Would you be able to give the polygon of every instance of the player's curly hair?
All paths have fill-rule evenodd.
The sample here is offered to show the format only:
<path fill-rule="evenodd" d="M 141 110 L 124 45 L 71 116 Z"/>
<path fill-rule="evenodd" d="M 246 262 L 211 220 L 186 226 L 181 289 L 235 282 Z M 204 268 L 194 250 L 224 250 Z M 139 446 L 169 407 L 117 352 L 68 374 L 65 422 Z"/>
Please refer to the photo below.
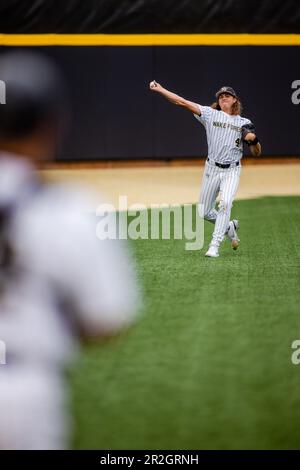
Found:
<path fill-rule="evenodd" d="M 237 97 L 237 101 L 232 105 L 232 115 L 242 115 L 243 109 L 242 103 L 240 102 L 238 98 Z M 213 102 L 211 106 L 212 108 L 217 110 L 221 110 L 220 106 L 218 102 Z"/>

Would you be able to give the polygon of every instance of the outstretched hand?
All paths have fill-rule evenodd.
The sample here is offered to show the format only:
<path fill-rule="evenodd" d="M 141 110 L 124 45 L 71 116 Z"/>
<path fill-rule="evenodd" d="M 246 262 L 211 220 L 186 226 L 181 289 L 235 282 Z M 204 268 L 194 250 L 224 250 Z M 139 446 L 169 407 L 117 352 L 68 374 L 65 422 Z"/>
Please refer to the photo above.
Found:
<path fill-rule="evenodd" d="M 151 83 L 150 81 L 149 88 L 153 91 L 154 91 L 158 92 L 162 90 L 162 86 L 154 80 Z"/>

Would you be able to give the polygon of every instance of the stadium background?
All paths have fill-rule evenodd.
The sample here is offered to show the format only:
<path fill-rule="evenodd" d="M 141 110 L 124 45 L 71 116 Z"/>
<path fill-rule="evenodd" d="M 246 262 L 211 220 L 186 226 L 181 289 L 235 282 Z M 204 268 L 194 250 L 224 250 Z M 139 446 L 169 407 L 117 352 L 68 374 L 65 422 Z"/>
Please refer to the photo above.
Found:
<path fill-rule="evenodd" d="M 20 1 L 2 2 L 0 8 L 1 44 L 34 44 L 58 61 L 68 80 L 74 113 L 73 129 L 58 158 L 66 160 L 138 159 L 197 157 L 206 155 L 205 138 L 199 138 L 199 127 L 188 114 L 175 110 L 147 92 L 148 82 L 154 78 L 181 94 L 185 94 L 193 101 L 209 104 L 214 100 L 214 93 L 221 86 L 228 83 L 236 89 L 244 105 L 246 115 L 255 120 L 258 131 L 264 138 L 264 156 L 299 155 L 298 134 L 299 107 L 292 103 L 292 83 L 300 74 L 299 51 L 299 8 L 296 1 L 254 1 L 249 8 L 234 0 L 223 2 L 182 0 L 174 5 L 171 0 L 126 1 L 106 0 L 81 2 L 76 0 L 69 0 L 57 8 L 54 1 L 32 1 L 30 6 Z"/>
<path fill-rule="evenodd" d="M 183 240 L 137 240 L 131 244 L 137 259 L 137 269 L 145 294 L 144 316 L 130 333 L 104 348 L 95 345 L 85 348 L 79 366 L 71 374 L 76 429 L 74 448 L 134 449 L 245 448 L 299 448 L 300 372 L 291 362 L 291 342 L 299 336 L 299 270 L 300 184 L 298 131 L 300 106 L 292 102 L 293 82 L 300 79 L 300 9 L 296 1 L 254 1 L 249 5 L 239 1 L 181 0 L 175 4 L 171 1 L 68 1 L 60 4 L 54 1 L 2 2 L 0 6 L 1 53 L 13 47 L 37 48 L 57 61 L 67 78 L 73 109 L 73 125 L 56 161 L 43 175 L 52 180 L 66 179 L 83 182 L 106 194 L 117 204 L 119 194 L 127 195 L 130 203 L 196 203 L 206 149 L 204 132 L 191 116 L 148 91 L 148 84 L 153 78 L 189 99 L 206 104 L 213 102 L 215 92 L 221 85 L 231 85 L 236 89 L 244 105 L 245 115 L 254 120 L 263 148 L 263 158 L 246 160 L 237 201 L 232 211 L 241 221 L 241 249 L 233 256 L 228 245 L 223 245 L 221 258 L 215 264 L 198 253 L 184 251 Z M 206 246 L 211 228 L 206 226 Z"/>

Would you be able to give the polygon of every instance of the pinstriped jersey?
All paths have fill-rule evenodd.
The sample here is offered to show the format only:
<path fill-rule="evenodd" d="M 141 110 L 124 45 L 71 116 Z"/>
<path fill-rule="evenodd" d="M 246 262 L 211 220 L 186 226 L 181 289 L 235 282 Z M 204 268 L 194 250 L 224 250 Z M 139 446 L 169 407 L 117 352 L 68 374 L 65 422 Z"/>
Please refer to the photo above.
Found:
<path fill-rule="evenodd" d="M 251 123 L 249 119 L 241 117 L 240 115 L 230 115 L 222 111 L 213 109 L 211 107 L 199 105 L 199 110 L 202 115 L 194 114 L 195 118 L 202 123 L 206 131 L 208 147 L 208 155 L 209 159 L 217 163 L 228 164 L 238 161 L 242 158 L 243 151 L 242 132 L 242 126 Z"/>

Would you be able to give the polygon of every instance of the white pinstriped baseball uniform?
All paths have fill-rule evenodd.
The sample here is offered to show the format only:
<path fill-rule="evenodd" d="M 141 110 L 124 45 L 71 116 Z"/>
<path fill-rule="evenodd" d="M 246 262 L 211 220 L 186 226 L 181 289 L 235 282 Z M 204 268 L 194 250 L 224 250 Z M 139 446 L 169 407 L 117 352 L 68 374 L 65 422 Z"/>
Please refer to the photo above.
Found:
<path fill-rule="evenodd" d="M 85 190 L 68 184 L 44 185 L 35 196 L 30 194 L 37 181 L 33 167 L 20 156 L 5 155 L 0 152 L 0 210 L 14 208 L 8 228 L 9 240 L 14 249 L 14 264 L 9 276 L 4 274 L 2 265 L 0 272 L 0 338 L 5 342 L 7 350 L 7 365 L 0 365 L 0 449 L 59 449 L 68 446 L 69 420 L 66 404 L 67 399 L 63 371 L 73 358 L 78 348 L 79 332 L 85 332 L 90 336 L 114 333 L 131 322 L 135 317 L 138 298 L 134 272 L 126 251 L 118 240 L 99 240 L 96 236 L 95 223 L 87 212 L 97 203 Z"/>
<path fill-rule="evenodd" d="M 199 105 L 199 114 L 194 114 L 195 118 L 202 123 L 206 131 L 208 147 L 208 157 L 205 166 L 199 203 L 204 205 L 204 218 L 209 221 L 215 224 L 212 241 L 218 245 L 222 242 L 228 229 L 232 204 L 238 187 L 240 177 L 241 169 L 240 161 L 242 157 L 243 148 L 242 137 L 242 126 L 251 123 L 251 121 L 238 115 L 230 115 L 222 111 L 206 106 Z M 216 197 L 220 192 L 220 201 L 219 210 L 215 209 Z M 230 164 L 230 168 L 219 168 L 216 163 L 225 165 Z"/>

